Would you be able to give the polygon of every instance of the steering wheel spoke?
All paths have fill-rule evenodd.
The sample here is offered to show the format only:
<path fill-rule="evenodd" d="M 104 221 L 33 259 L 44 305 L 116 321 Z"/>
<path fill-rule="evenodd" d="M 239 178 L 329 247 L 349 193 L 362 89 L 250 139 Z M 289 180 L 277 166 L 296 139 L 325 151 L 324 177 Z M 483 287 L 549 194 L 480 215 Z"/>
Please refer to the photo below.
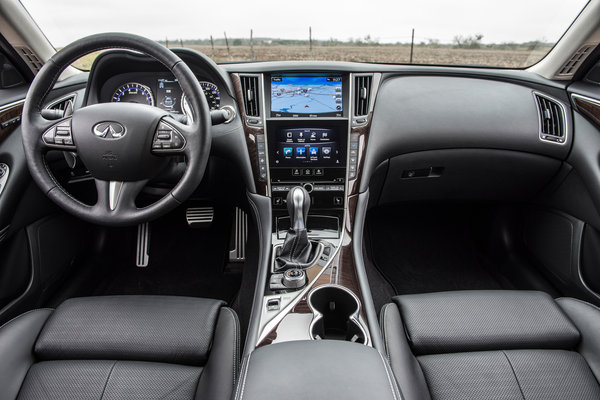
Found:
<path fill-rule="evenodd" d="M 134 212 L 138 209 L 135 204 L 135 200 L 148 181 L 147 180 L 133 181 L 107 181 L 95 179 L 96 187 L 98 198 L 95 208 L 99 209 L 101 213 L 109 214 L 113 213 Z"/>
<path fill-rule="evenodd" d="M 158 155 L 177 155 L 185 153 L 190 133 L 189 127 L 171 118 L 162 118 L 158 125 L 153 138 L 152 147 L 152 153 Z"/>
<path fill-rule="evenodd" d="M 45 120 L 49 122 L 47 127 L 43 132 L 41 140 L 43 147 L 49 150 L 77 151 L 73 138 L 71 123 L 71 118 L 69 117 L 56 122 Z"/>

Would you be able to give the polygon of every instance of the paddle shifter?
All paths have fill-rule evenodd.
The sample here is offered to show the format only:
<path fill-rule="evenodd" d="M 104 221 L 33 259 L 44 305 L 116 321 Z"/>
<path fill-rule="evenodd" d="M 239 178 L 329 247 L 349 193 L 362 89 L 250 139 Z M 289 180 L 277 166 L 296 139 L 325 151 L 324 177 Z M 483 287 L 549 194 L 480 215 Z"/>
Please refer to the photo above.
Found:
<path fill-rule="evenodd" d="M 311 200 L 308 192 L 300 186 L 296 186 L 291 189 L 287 196 L 287 207 L 291 222 L 290 228 L 288 231 L 280 253 L 276 260 L 276 270 L 281 270 L 293 268 L 306 268 L 311 265 L 309 263 L 312 251 L 312 245 L 308 238 L 306 226 L 307 218 Z"/>

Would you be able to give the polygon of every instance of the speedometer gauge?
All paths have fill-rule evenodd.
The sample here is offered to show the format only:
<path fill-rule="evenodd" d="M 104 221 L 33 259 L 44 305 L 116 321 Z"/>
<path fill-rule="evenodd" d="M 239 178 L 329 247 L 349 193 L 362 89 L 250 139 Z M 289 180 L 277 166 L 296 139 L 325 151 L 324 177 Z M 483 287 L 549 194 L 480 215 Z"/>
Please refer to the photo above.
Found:
<path fill-rule="evenodd" d="M 208 105 L 211 110 L 215 110 L 219 109 L 220 105 L 220 93 L 218 87 L 214 84 L 210 82 L 205 81 L 201 81 L 200 84 L 204 92 Z"/>
<path fill-rule="evenodd" d="M 154 98 L 153 94 L 151 90 L 148 86 L 138 83 L 134 82 L 130 82 L 123 85 L 116 89 L 112 97 L 111 102 L 123 102 L 145 104 L 149 105 L 154 106 Z"/>

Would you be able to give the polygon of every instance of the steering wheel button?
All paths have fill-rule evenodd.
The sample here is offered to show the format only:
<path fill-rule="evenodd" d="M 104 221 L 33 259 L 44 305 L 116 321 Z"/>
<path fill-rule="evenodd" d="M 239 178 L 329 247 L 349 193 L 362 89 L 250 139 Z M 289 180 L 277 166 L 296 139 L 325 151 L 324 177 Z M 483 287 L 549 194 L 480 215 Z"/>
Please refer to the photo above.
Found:
<path fill-rule="evenodd" d="M 65 144 L 63 138 L 59 137 L 55 137 L 54 140 L 54 144 L 61 145 Z"/>
<path fill-rule="evenodd" d="M 44 141 L 49 144 L 54 144 L 54 132 L 55 128 L 50 128 L 45 134 L 44 132 L 43 139 Z"/>

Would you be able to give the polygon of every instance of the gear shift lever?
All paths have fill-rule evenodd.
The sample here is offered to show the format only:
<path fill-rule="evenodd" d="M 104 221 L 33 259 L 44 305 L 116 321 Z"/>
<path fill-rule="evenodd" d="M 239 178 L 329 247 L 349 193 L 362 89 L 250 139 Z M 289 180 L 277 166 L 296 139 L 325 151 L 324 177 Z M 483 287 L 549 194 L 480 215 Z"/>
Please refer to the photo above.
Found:
<path fill-rule="evenodd" d="M 307 235 L 306 224 L 311 200 L 308 192 L 300 186 L 295 186 L 289 192 L 287 198 L 287 207 L 291 222 L 290 228 L 286 236 L 281 252 L 276 261 L 276 270 L 280 270 L 292 268 L 305 268 L 310 258 L 312 247 Z"/>

